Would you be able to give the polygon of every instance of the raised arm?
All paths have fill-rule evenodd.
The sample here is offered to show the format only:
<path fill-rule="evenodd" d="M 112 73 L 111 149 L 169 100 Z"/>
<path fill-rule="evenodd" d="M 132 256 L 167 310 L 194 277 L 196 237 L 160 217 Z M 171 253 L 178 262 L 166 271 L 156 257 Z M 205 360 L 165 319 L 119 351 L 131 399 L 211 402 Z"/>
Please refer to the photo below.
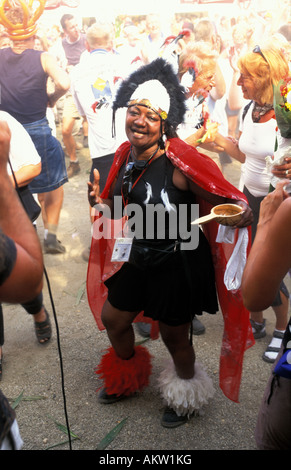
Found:
<path fill-rule="evenodd" d="M 48 53 L 44 52 L 41 56 L 42 65 L 44 70 L 49 76 L 52 80 L 54 84 L 55 88 L 54 92 L 48 95 L 49 104 L 52 108 L 60 98 L 69 90 L 70 86 L 70 80 L 69 76 L 58 64 L 56 58 L 52 55 Z"/>

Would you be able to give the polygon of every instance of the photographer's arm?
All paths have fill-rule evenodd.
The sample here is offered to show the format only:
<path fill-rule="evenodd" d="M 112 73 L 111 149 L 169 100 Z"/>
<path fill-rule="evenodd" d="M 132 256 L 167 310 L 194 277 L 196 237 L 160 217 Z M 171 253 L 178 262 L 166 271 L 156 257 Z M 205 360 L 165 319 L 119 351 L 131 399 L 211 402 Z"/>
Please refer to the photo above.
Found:
<path fill-rule="evenodd" d="M 242 284 L 242 291 L 244 303 L 249 310 L 254 311 L 264 310 L 270 306 L 274 299 L 280 283 L 291 267 L 291 198 L 282 188 L 289 182 L 285 180 L 277 184 L 276 190 L 268 194 L 261 203 L 259 222 L 257 228 L 256 236 L 249 255 L 243 275 Z"/>
<path fill-rule="evenodd" d="M 37 234 L 31 222 L 25 212 L 17 195 L 7 171 L 7 165 L 9 152 L 10 138 L 10 131 L 6 122 L 0 122 L 0 227 L 4 235 L 8 237 L 14 241 L 16 248 L 16 258 L 14 266 L 9 276 L 0 287 L 0 300 L 15 303 L 22 303 L 28 301 L 39 293 L 42 289 L 43 271 L 43 263 L 42 252 Z"/>

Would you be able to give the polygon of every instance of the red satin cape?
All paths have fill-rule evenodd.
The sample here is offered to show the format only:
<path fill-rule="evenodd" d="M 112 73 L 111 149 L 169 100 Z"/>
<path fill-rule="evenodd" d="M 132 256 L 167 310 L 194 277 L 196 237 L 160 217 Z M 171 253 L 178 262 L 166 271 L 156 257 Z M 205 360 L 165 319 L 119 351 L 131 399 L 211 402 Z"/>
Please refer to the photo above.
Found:
<path fill-rule="evenodd" d="M 227 263 L 232 253 L 235 244 L 217 243 L 216 239 L 218 224 L 213 221 L 204 225 L 203 230 L 210 244 L 215 271 L 216 285 L 220 307 L 224 318 L 224 329 L 222 341 L 220 360 L 220 375 L 219 384 L 224 394 L 233 401 L 238 402 L 243 363 L 244 351 L 255 343 L 249 319 L 249 313 L 243 304 L 240 290 L 235 291 L 228 291 L 224 284 L 224 274 Z M 171 162 L 187 177 L 204 189 L 222 197 L 247 201 L 245 195 L 225 179 L 217 165 L 212 159 L 198 151 L 178 138 L 169 139 L 169 146 L 166 153 Z M 87 292 L 89 305 L 100 331 L 104 329 L 101 319 L 101 313 L 104 302 L 107 297 L 107 289 L 103 282 L 120 268 L 122 263 L 111 263 L 111 255 L 114 243 L 114 239 L 99 238 L 98 233 L 94 233 L 94 226 L 87 275 Z M 105 199 L 109 196 L 110 189 L 120 169 L 130 150 L 130 142 L 125 142 L 118 148 L 103 192 L 101 197 Z M 140 313 L 135 321 L 152 322 L 151 336 L 153 340 L 159 336 L 158 322 L 154 322 Z M 199 199 L 199 217 L 208 214 L 212 206 L 204 200 Z M 251 237 L 249 228 L 249 250 Z M 112 227 L 113 221 L 109 221 Z"/>

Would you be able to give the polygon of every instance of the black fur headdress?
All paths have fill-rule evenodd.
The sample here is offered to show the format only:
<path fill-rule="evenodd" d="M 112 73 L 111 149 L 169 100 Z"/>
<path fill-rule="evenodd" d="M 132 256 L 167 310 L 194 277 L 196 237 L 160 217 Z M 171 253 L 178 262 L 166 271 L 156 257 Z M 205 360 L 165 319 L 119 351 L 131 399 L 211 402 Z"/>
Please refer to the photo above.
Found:
<path fill-rule="evenodd" d="M 179 124 L 183 122 L 184 117 L 186 110 L 184 89 L 180 84 L 178 78 L 171 65 L 161 58 L 158 58 L 147 65 L 143 66 L 133 73 L 125 80 L 121 84 L 117 92 L 116 97 L 113 103 L 113 116 L 119 108 L 127 107 L 131 97 L 139 85 L 151 80 L 157 80 L 165 87 L 170 99 L 170 106 L 166 120 L 171 128 L 175 130 Z"/>

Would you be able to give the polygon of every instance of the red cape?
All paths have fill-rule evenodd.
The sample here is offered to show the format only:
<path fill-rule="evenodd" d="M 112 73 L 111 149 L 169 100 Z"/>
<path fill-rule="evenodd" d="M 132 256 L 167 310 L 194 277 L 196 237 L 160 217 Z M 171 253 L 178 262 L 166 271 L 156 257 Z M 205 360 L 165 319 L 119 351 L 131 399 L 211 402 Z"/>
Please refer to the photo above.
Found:
<path fill-rule="evenodd" d="M 243 358 L 245 350 L 254 344 L 254 340 L 249 319 L 249 313 L 243 305 L 241 291 L 228 291 L 224 284 L 224 274 L 227 263 L 235 245 L 216 242 L 218 224 L 214 221 L 204 225 L 203 230 L 210 244 L 215 270 L 217 292 L 221 310 L 224 318 L 224 330 L 222 342 L 220 361 L 220 386 L 224 394 L 233 401 L 238 402 L 239 390 L 242 372 Z M 225 179 L 215 162 L 207 156 L 202 154 L 178 138 L 168 140 L 170 144 L 166 153 L 171 162 L 186 176 L 205 190 L 223 197 L 247 201 L 245 195 Z M 87 292 L 89 305 L 100 330 L 104 329 L 101 319 L 101 313 L 104 302 L 108 296 L 104 281 L 121 267 L 121 263 L 113 264 L 110 259 L 114 243 L 112 239 L 99 238 L 98 233 L 94 233 L 94 225 L 87 276 Z M 116 152 L 115 158 L 108 176 L 107 182 L 101 197 L 107 199 L 111 187 L 130 149 L 130 142 L 124 142 Z M 151 336 L 155 340 L 159 335 L 158 322 L 153 322 L 149 319 L 143 317 L 141 312 L 135 321 L 141 321 L 152 322 L 152 329 Z M 199 217 L 208 214 L 212 206 L 204 200 L 199 200 Z M 249 249 L 251 239 L 249 230 Z"/>

